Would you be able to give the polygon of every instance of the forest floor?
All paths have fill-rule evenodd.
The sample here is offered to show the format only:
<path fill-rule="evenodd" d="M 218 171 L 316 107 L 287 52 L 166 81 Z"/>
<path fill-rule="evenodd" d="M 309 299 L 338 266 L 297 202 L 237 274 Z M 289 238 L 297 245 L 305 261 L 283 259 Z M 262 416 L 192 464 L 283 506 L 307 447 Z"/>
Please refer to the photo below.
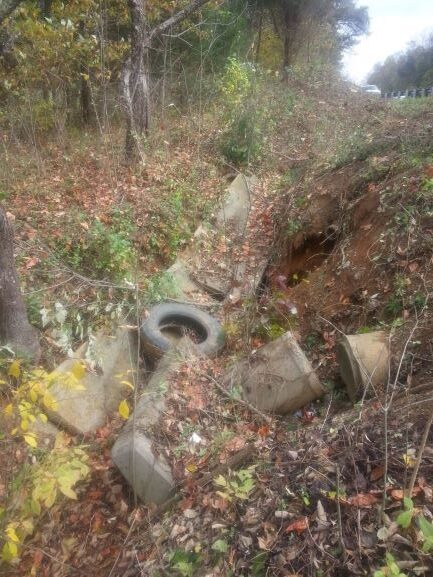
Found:
<path fill-rule="evenodd" d="M 429 304 L 432 287 L 433 209 L 433 105 L 430 99 L 398 104 L 376 101 L 345 88 L 334 93 L 296 81 L 289 87 L 295 104 L 272 133 L 261 161 L 252 166 L 263 192 L 254 214 L 255 233 L 272 236 L 273 256 L 257 298 L 226 305 L 222 314 L 228 341 L 222 356 L 215 360 L 185 363 L 168 383 L 166 412 L 155 430 L 154 447 L 171 461 L 179 496 L 164 509 L 138 505 L 110 459 L 110 449 L 123 422 L 119 414 L 88 439 L 68 437 L 69 445 L 84 446 L 90 460 L 90 476 L 78 486 L 76 499 L 58 499 L 40 518 L 16 562 L 0 568 L 8 576 L 122 576 L 312 576 L 379 575 L 431 575 L 433 568 L 429 550 L 433 545 L 432 433 L 425 428 L 432 411 L 432 315 Z M 1 188 L 8 191 L 7 208 L 15 223 L 20 275 L 33 322 L 41 328 L 45 367 L 51 368 L 89 332 L 122 320 L 131 308 L 141 310 L 175 292 L 161 273 L 187 243 L 200 220 L 210 220 L 234 171 L 215 156 L 212 145 L 198 146 L 187 123 L 174 135 L 159 133 L 145 166 L 132 169 L 120 164 L 116 137 L 95 147 L 93 134 L 72 143 L 47 145 L 42 152 L 6 142 Z M 291 417 L 261 417 L 216 387 L 227 364 L 288 330 L 293 332 L 327 389 L 327 396 Z M 389 381 L 353 408 L 339 377 L 335 348 L 339 335 L 378 330 L 388 331 L 392 351 Z M 29 447 L 6 433 L 1 439 L 0 503 L 7 513 L 16 510 L 34 466 L 48 451 Z M 251 234 L 241 248 L 254 253 L 257 235 Z M 12 392 L 2 389 L 1 406 L 9 404 Z M 411 480 L 414 486 L 411 500 L 402 501 Z M 193 432 L 201 439 L 197 445 L 189 441 Z"/>

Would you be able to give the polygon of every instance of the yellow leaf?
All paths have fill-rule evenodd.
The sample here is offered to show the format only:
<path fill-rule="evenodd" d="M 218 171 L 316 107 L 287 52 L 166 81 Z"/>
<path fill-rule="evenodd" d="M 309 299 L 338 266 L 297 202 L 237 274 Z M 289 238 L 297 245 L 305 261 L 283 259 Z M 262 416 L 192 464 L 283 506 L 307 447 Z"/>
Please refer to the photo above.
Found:
<path fill-rule="evenodd" d="M 29 392 L 30 401 L 31 400 L 34 404 L 37 400 L 37 395 L 36 391 L 32 388 Z"/>
<path fill-rule="evenodd" d="M 196 464 L 194 463 L 189 463 L 186 467 L 187 471 L 191 473 L 193 473 L 197 472 L 198 468 Z"/>
<path fill-rule="evenodd" d="M 16 535 L 15 529 L 14 527 L 8 526 L 6 530 L 6 534 L 8 538 L 9 539 L 15 543 L 19 543 L 20 541 L 17 534 Z"/>
<path fill-rule="evenodd" d="M 50 391 L 46 391 L 43 397 L 43 402 L 44 404 L 48 409 L 55 410 L 57 409 L 57 402 L 55 398 L 48 392 Z"/>
<path fill-rule="evenodd" d="M 21 524 L 22 528 L 24 529 L 27 534 L 29 534 L 33 531 L 34 527 L 33 523 L 31 519 L 24 519 Z"/>
<path fill-rule="evenodd" d="M 67 497 L 71 499 L 76 500 L 77 498 L 77 496 L 75 492 L 73 491 L 71 487 L 63 484 L 60 484 L 59 487 L 60 491 Z"/>
<path fill-rule="evenodd" d="M 71 371 L 73 375 L 77 380 L 81 380 L 84 376 L 86 372 L 85 366 L 81 363 L 80 362 L 76 362 L 73 366 Z"/>
<path fill-rule="evenodd" d="M 40 515 L 41 511 L 41 506 L 38 500 L 32 499 L 30 503 L 31 511 L 36 515 Z"/>
<path fill-rule="evenodd" d="M 17 535 L 14 527 L 8 526 L 5 532 L 9 540 L 15 542 L 15 543 L 19 543 L 19 539 Z"/>
<path fill-rule="evenodd" d="M 4 414 L 7 416 L 11 416 L 13 413 L 13 406 L 12 404 L 8 404 L 4 409 Z"/>
<path fill-rule="evenodd" d="M 8 375 L 13 376 L 11 377 L 17 378 L 19 377 L 21 372 L 20 367 L 20 362 L 17 360 L 16 360 L 12 362 L 8 370 Z"/>
<path fill-rule="evenodd" d="M 42 422 L 47 423 L 48 420 L 46 415 L 44 413 L 40 413 L 39 416 L 39 418 Z"/>
<path fill-rule="evenodd" d="M 11 561 L 17 557 L 18 555 L 18 548 L 16 544 L 10 541 L 9 541 L 4 544 L 2 551 L 2 556 L 3 560 L 7 561 Z"/>
<path fill-rule="evenodd" d="M 126 400 L 122 400 L 119 405 L 118 410 L 119 413 L 122 418 L 126 420 L 127 419 L 128 419 L 130 411 Z"/>
<path fill-rule="evenodd" d="M 22 430 L 23 431 L 27 431 L 28 429 L 28 421 L 25 419 L 24 418 L 21 422 L 20 426 Z"/>
<path fill-rule="evenodd" d="M 416 462 L 412 455 L 408 454 L 404 454 L 402 457 L 403 460 L 407 467 L 412 468 L 415 466 Z"/>
<path fill-rule="evenodd" d="M 123 380 L 122 382 L 121 380 L 121 384 L 125 385 L 126 386 L 127 386 L 133 390 L 134 390 L 134 385 L 128 381 Z"/>
<path fill-rule="evenodd" d="M 45 505 L 47 508 L 51 508 L 53 505 L 56 499 L 57 495 L 57 490 L 54 486 L 44 501 Z"/>
<path fill-rule="evenodd" d="M 7 382 L 3 380 L 0 379 L 0 386 L 3 385 L 7 385 Z"/>
<path fill-rule="evenodd" d="M 30 446 L 34 448 L 37 448 L 37 443 L 35 435 L 31 433 L 28 433 L 24 435 L 24 439 L 26 443 Z"/>

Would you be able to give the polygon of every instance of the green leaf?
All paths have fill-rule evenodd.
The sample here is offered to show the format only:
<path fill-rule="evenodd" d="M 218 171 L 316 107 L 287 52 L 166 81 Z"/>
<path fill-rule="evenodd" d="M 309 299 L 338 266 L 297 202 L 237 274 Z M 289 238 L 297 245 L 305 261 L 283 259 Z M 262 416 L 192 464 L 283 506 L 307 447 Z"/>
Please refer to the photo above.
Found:
<path fill-rule="evenodd" d="M 432 539 L 433 541 L 433 524 L 425 519 L 425 517 L 421 515 L 418 519 L 419 525 L 422 532 L 425 538 Z"/>
<path fill-rule="evenodd" d="M 76 500 L 77 498 L 75 491 L 74 492 L 69 484 L 59 484 L 59 488 L 62 493 L 67 497 L 71 499 Z"/>
<path fill-rule="evenodd" d="M 414 505 L 412 499 L 408 497 L 404 497 L 403 501 L 404 505 L 404 509 L 412 511 L 414 509 Z"/>
<path fill-rule="evenodd" d="M 56 499 L 57 495 L 57 490 L 55 486 L 53 486 L 53 487 L 50 491 L 45 499 L 45 505 L 47 508 L 51 508 L 53 505 Z"/>
<path fill-rule="evenodd" d="M 32 499 L 30 503 L 31 512 L 38 516 L 40 515 L 41 511 L 41 506 L 38 500 L 34 499 Z"/>
<path fill-rule="evenodd" d="M 268 557 L 268 552 L 260 552 L 253 558 L 251 571 L 252 577 L 264 577 L 266 574 L 266 565 Z"/>
<path fill-rule="evenodd" d="M 407 511 L 401 512 L 398 516 L 396 520 L 397 524 L 403 528 L 407 528 L 410 526 L 412 519 L 413 515 L 413 511 L 409 510 Z"/>
<path fill-rule="evenodd" d="M 226 553 L 228 549 L 228 544 L 225 540 L 219 539 L 213 543 L 212 548 L 213 550 L 218 552 L 221 553 Z"/>
<path fill-rule="evenodd" d="M 228 483 L 225 477 L 221 475 L 219 475 L 214 479 L 214 483 L 219 486 L 223 487 L 227 487 Z"/>

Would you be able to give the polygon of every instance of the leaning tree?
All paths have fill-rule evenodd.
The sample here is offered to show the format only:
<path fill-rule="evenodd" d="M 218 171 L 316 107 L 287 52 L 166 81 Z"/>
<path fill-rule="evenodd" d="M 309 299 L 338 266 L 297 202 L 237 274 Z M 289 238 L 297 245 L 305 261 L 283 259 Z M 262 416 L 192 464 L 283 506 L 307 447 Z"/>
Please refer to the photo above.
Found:
<path fill-rule="evenodd" d="M 20 289 L 18 277 L 14 263 L 14 251 L 13 230 L 4 210 L 0 205 L 0 346 L 9 346 L 18 356 L 27 358 L 34 361 L 38 360 L 40 352 L 38 333 L 29 323 L 25 304 Z"/>
<path fill-rule="evenodd" d="M 0 346 L 9 346 L 18 356 L 23 356 L 35 361 L 40 357 L 40 349 L 37 331 L 29 324 L 25 304 L 20 289 L 18 277 L 14 262 L 14 249 L 13 230 L 4 209 L 0 205 Z M 0 24 L 21 3 L 16 0 L 0 0 Z"/>

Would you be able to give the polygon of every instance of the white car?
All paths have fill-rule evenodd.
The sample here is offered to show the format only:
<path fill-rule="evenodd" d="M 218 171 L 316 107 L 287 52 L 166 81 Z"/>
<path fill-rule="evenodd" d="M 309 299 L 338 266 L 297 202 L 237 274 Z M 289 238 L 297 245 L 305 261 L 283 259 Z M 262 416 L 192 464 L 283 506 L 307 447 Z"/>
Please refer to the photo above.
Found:
<path fill-rule="evenodd" d="M 377 96 L 381 96 L 381 90 L 375 85 L 365 85 L 361 87 L 362 91 L 368 94 Z"/>

